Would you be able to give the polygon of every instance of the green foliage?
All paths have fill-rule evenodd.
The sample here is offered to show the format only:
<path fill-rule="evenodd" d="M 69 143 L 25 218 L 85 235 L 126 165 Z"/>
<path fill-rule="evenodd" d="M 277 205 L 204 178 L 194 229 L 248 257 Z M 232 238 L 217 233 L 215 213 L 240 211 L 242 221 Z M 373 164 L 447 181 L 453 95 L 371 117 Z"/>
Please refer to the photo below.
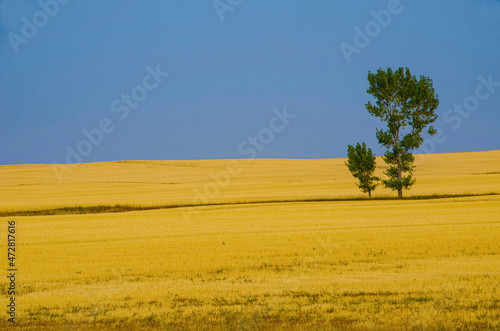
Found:
<path fill-rule="evenodd" d="M 398 196 L 402 198 L 402 189 L 409 189 L 415 182 L 412 172 L 414 168 L 413 164 L 414 160 L 411 150 L 418 148 L 423 142 L 421 134 L 428 125 L 433 123 L 437 118 L 434 110 L 439 106 L 439 101 L 430 78 L 421 75 L 419 79 L 411 75 L 410 70 L 401 68 L 394 72 L 389 67 L 386 72 L 378 68 L 377 73 L 368 72 L 368 79 L 370 86 L 366 91 L 376 99 L 375 106 L 369 102 L 365 105 L 369 113 L 387 123 L 387 129 L 376 129 L 376 135 L 380 144 L 388 149 L 382 159 L 390 166 L 385 173 L 389 178 L 382 181 L 385 186 L 398 191 Z M 426 131 L 432 136 L 437 132 L 433 127 L 429 126 Z"/>
<path fill-rule="evenodd" d="M 348 144 L 348 159 L 345 163 L 352 175 L 360 181 L 357 185 L 364 193 L 368 193 L 371 199 L 371 192 L 374 191 L 378 183 L 375 183 L 381 179 L 373 175 L 376 167 L 375 155 L 374 157 L 371 149 L 366 147 L 366 143 L 357 143 L 356 148 Z"/>

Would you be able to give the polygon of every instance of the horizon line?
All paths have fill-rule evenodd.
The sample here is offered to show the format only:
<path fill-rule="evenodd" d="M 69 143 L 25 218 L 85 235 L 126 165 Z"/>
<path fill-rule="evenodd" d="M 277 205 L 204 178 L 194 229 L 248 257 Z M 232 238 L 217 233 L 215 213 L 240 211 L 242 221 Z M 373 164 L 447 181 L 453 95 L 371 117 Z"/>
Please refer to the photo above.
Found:
<path fill-rule="evenodd" d="M 0 166 L 11 166 L 34 165 L 48 165 L 75 166 L 87 164 L 101 163 L 122 162 L 134 162 L 132 161 L 141 162 L 163 162 L 200 161 L 218 161 L 241 160 L 315 160 L 346 159 L 347 156 L 343 157 L 330 157 L 308 158 L 297 158 L 275 157 L 246 158 L 217 158 L 195 159 L 124 159 L 112 160 L 96 161 L 76 163 L 22 163 L 4 164 L 0 164 Z M 496 151 L 500 151 L 500 149 L 493 149 L 489 150 L 481 150 L 469 151 L 451 152 L 429 153 L 414 153 L 414 155 L 429 155 L 450 154 L 471 153 L 492 152 Z M 378 155 L 377 158 L 378 158 L 384 155 Z"/>

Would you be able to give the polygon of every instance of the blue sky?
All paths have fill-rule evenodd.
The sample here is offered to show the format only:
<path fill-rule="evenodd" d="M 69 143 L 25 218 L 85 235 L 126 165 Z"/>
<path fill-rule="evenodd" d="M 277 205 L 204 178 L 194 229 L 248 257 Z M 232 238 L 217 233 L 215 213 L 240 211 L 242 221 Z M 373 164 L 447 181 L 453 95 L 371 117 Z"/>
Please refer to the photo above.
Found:
<path fill-rule="evenodd" d="M 439 118 L 435 125 L 440 131 L 439 138 L 427 139 L 422 151 L 439 153 L 499 149 L 500 137 L 500 0 L 458 1 L 454 0 L 432 1 L 417 0 L 361 1 L 220 0 L 215 1 L 49 0 L 0 0 L 0 164 L 88 162 L 133 159 L 164 160 L 230 158 L 320 158 L 345 157 L 347 145 L 364 140 L 379 155 L 384 152 L 375 139 L 375 128 L 385 125 L 367 113 L 364 105 L 371 99 L 367 92 L 367 73 L 382 68 L 409 67 L 414 75 L 431 77 L 440 99 Z M 340 45 L 356 47 L 357 51 L 346 57 Z M 284 111 L 290 116 L 285 122 L 275 117 Z M 253 145 L 249 137 L 257 137 L 257 145 Z"/>

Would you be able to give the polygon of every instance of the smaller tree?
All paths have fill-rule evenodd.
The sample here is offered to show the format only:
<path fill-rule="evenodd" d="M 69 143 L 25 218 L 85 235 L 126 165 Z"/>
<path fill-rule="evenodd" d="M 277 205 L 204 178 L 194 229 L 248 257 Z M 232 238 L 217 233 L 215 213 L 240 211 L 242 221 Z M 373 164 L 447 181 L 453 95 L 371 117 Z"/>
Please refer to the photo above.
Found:
<path fill-rule="evenodd" d="M 352 175 L 359 180 L 359 184 L 355 184 L 362 190 L 363 193 L 368 193 L 371 200 L 371 192 L 374 191 L 380 179 L 379 177 L 373 176 L 376 166 L 375 156 L 373 154 L 371 149 L 366 147 L 366 143 L 357 143 L 356 148 L 348 144 L 348 159 L 345 163 Z"/>

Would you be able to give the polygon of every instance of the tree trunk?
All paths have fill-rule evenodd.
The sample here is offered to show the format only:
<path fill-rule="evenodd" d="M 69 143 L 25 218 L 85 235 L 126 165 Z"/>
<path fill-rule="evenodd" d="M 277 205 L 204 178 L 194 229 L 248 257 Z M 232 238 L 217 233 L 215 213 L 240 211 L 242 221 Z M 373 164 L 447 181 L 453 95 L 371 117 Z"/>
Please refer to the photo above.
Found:
<path fill-rule="evenodd" d="M 369 195 L 369 199 L 373 198 L 372 197 L 371 194 L 371 190 L 368 191 Z"/>
<path fill-rule="evenodd" d="M 402 175 L 402 168 L 400 156 L 397 157 L 398 173 L 398 184 L 401 185 Z M 398 190 L 398 198 L 402 198 L 403 196 L 402 191 L 402 187 L 399 187 Z"/>

